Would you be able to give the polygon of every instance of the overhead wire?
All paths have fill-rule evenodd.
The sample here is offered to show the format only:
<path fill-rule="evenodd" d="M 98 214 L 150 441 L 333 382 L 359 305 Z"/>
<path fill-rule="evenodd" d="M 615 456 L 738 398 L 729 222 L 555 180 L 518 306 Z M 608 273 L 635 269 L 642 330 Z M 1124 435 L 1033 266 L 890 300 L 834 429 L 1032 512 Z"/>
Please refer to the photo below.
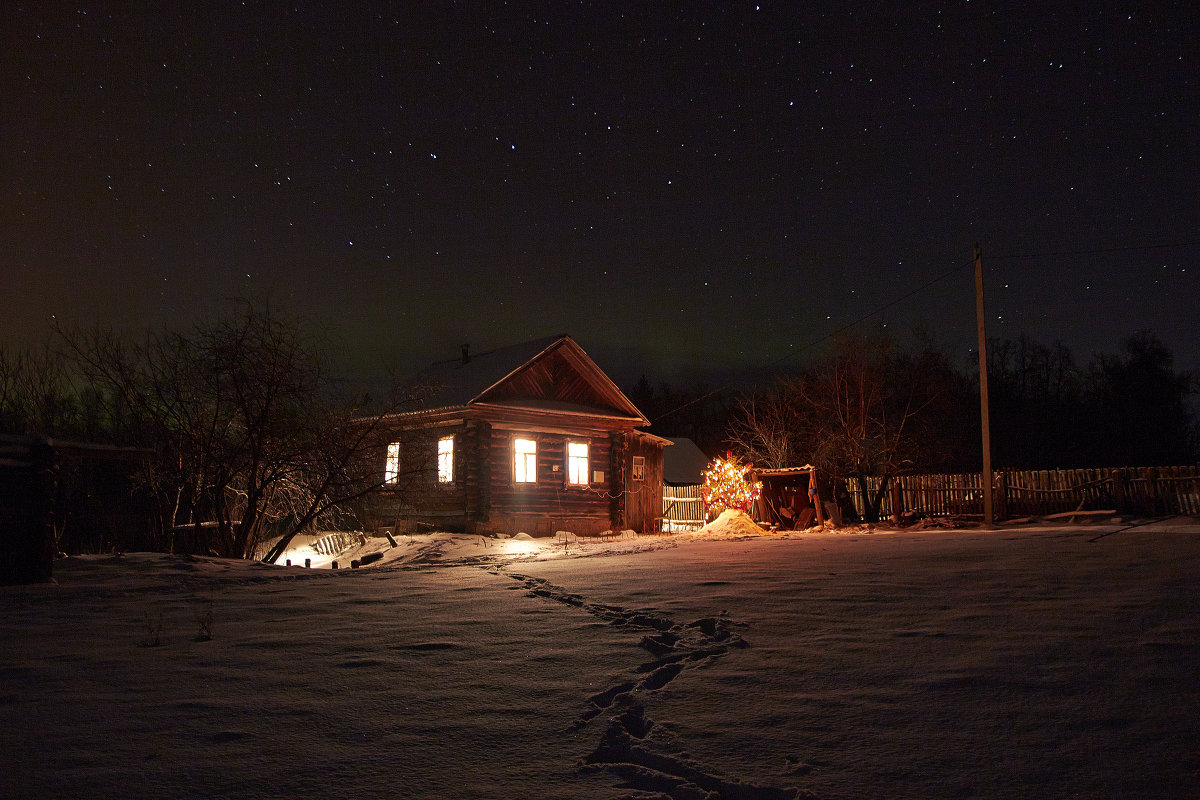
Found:
<path fill-rule="evenodd" d="M 949 269 L 930 280 L 827 333 L 766 363 L 763 367 L 774 367 L 831 339 L 894 306 L 920 293 L 960 271 L 973 266 L 973 260 Z M 1128 246 L 1002 255 L 988 255 L 988 261 L 1080 255 L 1087 255 L 1200 246 L 1200 240 Z M 727 383 L 706 394 L 691 400 L 655 418 L 652 422 L 657 422 L 734 387 Z"/>
<path fill-rule="evenodd" d="M 841 326 L 786 353 L 780 357 L 767 362 L 763 366 L 768 368 L 776 366 L 797 356 L 824 342 L 829 340 L 921 292 L 965 268 L 973 265 L 973 261 L 946 271 L 929 281 L 881 305 Z M 732 384 L 726 384 L 706 394 L 691 400 L 678 407 L 655 418 L 652 422 L 657 422 L 697 403 L 710 398 L 728 389 L 732 389 Z"/>

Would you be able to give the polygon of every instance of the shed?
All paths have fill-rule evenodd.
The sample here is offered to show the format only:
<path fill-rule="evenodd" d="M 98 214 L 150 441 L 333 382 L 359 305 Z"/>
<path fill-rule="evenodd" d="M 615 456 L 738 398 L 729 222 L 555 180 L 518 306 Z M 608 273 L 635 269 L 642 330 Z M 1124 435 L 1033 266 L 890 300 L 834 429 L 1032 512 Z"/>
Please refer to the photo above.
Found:
<path fill-rule="evenodd" d="M 810 463 L 800 467 L 772 469 L 756 469 L 752 471 L 752 478 L 762 483 L 761 495 L 755 504 L 753 515 L 756 521 L 776 526 L 781 530 L 795 530 L 823 524 L 828 519 L 836 526 L 842 525 L 843 511 L 839 497 L 835 496 L 836 482 Z"/>
<path fill-rule="evenodd" d="M 707 522 L 702 495 L 703 474 L 709 462 L 708 458 L 690 438 L 670 438 L 671 446 L 664 451 L 662 516 L 664 531 L 671 532 L 700 529 Z"/>
<path fill-rule="evenodd" d="M 153 450 L 59 440 L 44 436 L 0 435 L 0 545 L 4 546 L 0 564 L 0 585 L 51 581 L 55 554 L 61 550 L 75 553 L 150 549 L 163 543 L 153 536 L 158 524 L 155 503 L 136 475 L 154 456 Z"/>
<path fill-rule="evenodd" d="M 364 505 L 365 524 L 412 530 L 424 527 L 481 534 L 526 532 L 535 536 L 551 536 L 561 529 L 583 536 L 630 528 L 642 532 L 657 532 L 661 511 L 663 451 L 670 441 L 641 430 L 649 421 L 572 338 L 564 334 L 476 354 L 464 347 L 460 358 L 437 362 L 412 381 L 425 398 L 419 410 L 391 415 L 382 421 L 391 439 L 379 456 L 382 485 Z"/>

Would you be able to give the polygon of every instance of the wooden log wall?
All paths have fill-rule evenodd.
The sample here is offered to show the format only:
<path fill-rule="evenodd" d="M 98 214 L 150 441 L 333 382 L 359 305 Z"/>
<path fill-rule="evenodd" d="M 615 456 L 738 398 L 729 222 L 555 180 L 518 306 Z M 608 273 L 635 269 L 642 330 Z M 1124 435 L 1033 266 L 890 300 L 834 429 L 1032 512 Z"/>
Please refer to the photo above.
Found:
<path fill-rule="evenodd" d="M 620 459 L 620 473 L 628 477 L 622 489 L 624 497 L 624 519 L 614 518 L 614 522 L 643 534 L 658 533 L 662 530 L 663 464 L 663 443 L 632 434 L 622 434 L 629 439 L 627 451 Z M 640 481 L 632 478 L 632 460 L 635 456 L 644 459 L 643 472 Z"/>
<path fill-rule="evenodd" d="M 1113 509 L 1121 513 L 1153 515 L 1200 515 L 1200 466 L 1142 468 L 1003 471 L 995 473 L 994 495 L 997 519 L 1044 515 L 1081 510 Z M 983 515 L 983 493 L 980 473 L 907 475 L 896 477 L 881 506 L 881 517 L 886 518 L 900 512 L 913 511 L 932 516 Z M 846 481 L 846 487 L 857 511 L 862 514 L 864 507 L 863 498 L 856 481 Z M 867 481 L 869 491 L 878 489 L 880 478 L 872 478 Z"/>
<path fill-rule="evenodd" d="M 512 533 L 522 530 L 534 536 L 552 536 L 558 528 L 583 535 L 595 534 L 612 526 L 611 492 L 612 468 L 610 461 L 611 445 L 607 437 L 582 437 L 553 433 L 516 433 L 506 430 L 493 430 L 488 461 L 490 506 L 487 520 L 479 520 L 482 526 Z M 519 485 L 513 481 L 513 455 L 512 440 L 519 436 L 537 441 L 537 483 Z M 579 441 L 586 439 L 589 444 L 589 485 L 581 487 L 567 485 L 566 440 Z M 594 481 L 594 473 L 598 470 L 604 473 L 603 481 Z"/>

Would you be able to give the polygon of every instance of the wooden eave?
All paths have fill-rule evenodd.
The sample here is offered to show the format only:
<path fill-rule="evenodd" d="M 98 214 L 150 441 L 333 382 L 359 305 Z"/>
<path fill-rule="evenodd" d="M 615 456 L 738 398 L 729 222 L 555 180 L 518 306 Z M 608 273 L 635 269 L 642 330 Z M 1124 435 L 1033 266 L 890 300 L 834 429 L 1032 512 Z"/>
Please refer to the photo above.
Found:
<path fill-rule="evenodd" d="M 478 404 L 472 406 L 470 410 L 473 417 L 489 422 L 495 428 L 514 428 L 545 431 L 606 433 L 612 431 L 633 431 L 641 421 L 630 417 L 581 412 L 551 411 L 503 405 Z"/>
<path fill-rule="evenodd" d="M 388 415 L 382 418 L 381 423 L 391 426 L 410 427 L 415 428 L 459 423 L 466 417 L 470 415 L 470 409 L 464 406 L 402 412 Z"/>
<path fill-rule="evenodd" d="M 643 440 L 660 445 L 664 447 L 670 446 L 674 446 L 675 442 L 668 438 L 660 436 L 644 431 L 634 429 L 633 433 Z"/>
<path fill-rule="evenodd" d="M 764 469 L 755 469 L 751 471 L 758 477 L 775 477 L 810 474 L 817 469 L 811 464 L 800 467 Z"/>

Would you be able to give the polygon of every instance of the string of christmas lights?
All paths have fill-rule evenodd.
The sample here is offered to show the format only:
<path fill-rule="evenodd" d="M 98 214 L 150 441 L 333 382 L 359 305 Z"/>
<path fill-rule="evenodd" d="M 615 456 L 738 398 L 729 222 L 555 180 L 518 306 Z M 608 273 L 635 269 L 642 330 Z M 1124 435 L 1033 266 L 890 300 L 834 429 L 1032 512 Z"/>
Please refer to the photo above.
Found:
<path fill-rule="evenodd" d="M 715 458 L 708 466 L 703 475 L 702 497 L 708 520 L 714 519 L 727 509 L 739 510 L 748 513 L 751 507 L 761 494 L 761 483 L 749 480 L 747 476 L 754 464 L 750 463 L 743 463 L 728 450 L 725 459 Z"/>

